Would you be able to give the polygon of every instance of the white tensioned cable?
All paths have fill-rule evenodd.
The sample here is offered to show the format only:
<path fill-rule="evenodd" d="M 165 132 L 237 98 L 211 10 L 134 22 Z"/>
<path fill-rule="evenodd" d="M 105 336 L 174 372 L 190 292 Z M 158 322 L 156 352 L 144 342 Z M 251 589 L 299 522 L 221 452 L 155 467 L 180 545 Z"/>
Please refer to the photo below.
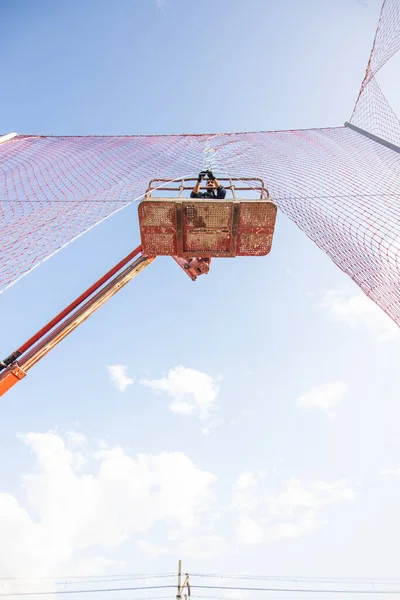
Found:
<path fill-rule="evenodd" d="M 216 161 L 216 154 L 218 150 L 209 145 L 209 143 L 213 138 L 218 137 L 219 133 L 211 136 L 207 140 L 206 145 L 203 152 L 203 171 L 214 171 L 216 168 L 215 159 Z"/>
<path fill-rule="evenodd" d="M 210 144 L 211 140 L 220 138 L 222 134 L 214 134 L 207 138 L 206 145 L 203 151 L 203 171 L 208 171 L 209 170 L 218 175 L 217 178 L 224 178 L 229 179 L 234 178 L 239 180 L 244 185 L 248 185 L 249 188 L 253 188 L 256 187 L 249 182 L 243 181 L 241 177 L 235 173 L 235 174 L 226 172 L 217 165 L 218 152 L 223 146 L 212 147 Z M 246 174 L 242 174 L 242 177 L 246 177 Z"/>

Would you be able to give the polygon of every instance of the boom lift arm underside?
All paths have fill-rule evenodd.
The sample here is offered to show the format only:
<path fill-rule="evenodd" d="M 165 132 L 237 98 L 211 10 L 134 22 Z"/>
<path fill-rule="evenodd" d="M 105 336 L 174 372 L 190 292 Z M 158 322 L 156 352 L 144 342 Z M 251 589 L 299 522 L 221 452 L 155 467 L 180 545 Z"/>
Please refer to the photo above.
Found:
<path fill-rule="evenodd" d="M 30 369 L 53 348 L 90 316 L 152 262 L 154 258 L 141 255 L 141 246 L 139 246 L 76 299 L 46 325 L 8 357 L 4 361 L 0 361 L 0 397 L 20 380 L 24 378 Z"/>

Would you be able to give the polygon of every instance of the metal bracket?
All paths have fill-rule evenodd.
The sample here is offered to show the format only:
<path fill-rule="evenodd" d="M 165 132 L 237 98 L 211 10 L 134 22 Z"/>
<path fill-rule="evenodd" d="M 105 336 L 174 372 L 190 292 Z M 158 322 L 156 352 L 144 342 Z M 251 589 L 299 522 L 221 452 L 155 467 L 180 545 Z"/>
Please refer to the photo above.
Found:
<path fill-rule="evenodd" d="M 400 147 L 399 147 L 392 143 L 387 141 L 382 138 L 360 128 L 348 122 L 345 122 L 344 126 L 349 128 L 382 145 L 400 154 Z"/>

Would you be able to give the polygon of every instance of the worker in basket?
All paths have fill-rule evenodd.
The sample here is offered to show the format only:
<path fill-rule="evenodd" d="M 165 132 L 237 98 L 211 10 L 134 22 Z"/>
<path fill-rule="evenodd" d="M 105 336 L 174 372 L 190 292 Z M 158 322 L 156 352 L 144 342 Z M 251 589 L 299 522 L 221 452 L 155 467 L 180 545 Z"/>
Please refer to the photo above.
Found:
<path fill-rule="evenodd" d="M 226 195 L 226 190 L 213 175 L 212 171 L 209 170 L 205 171 L 200 171 L 197 182 L 190 196 L 192 198 L 224 199 Z M 193 258 L 189 258 L 184 264 L 181 264 L 182 259 L 178 259 L 178 263 L 185 269 L 187 270 L 189 276 L 194 280 L 201 274 L 207 274 L 209 271 L 211 261 L 211 257 L 197 257 Z M 206 188 L 206 192 L 200 192 L 201 181 L 207 176 Z"/>
<path fill-rule="evenodd" d="M 200 171 L 197 182 L 190 196 L 192 198 L 201 198 L 220 199 L 224 199 L 226 195 L 226 191 L 225 189 L 214 176 L 212 171 Z M 207 174 L 208 178 L 206 184 L 206 192 L 199 192 L 202 181 Z"/>

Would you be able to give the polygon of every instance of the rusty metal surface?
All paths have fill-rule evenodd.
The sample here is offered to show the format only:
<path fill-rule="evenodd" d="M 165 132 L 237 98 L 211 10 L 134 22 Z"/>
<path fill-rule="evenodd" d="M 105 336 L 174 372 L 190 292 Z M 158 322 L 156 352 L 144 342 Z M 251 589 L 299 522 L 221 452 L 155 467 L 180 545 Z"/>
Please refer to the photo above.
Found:
<path fill-rule="evenodd" d="M 212 258 L 181 258 L 177 256 L 173 256 L 173 258 L 189 277 L 194 281 L 201 275 L 210 273 L 209 272 Z"/>
<path fill-rule="evenodd" d="M 221 200 L 173 198 L 153 198 L 147 197 L 138 206 L 141 241 L 144 254 L 153 256 L 162 255 L 180 256 L 184 258 L 205 257 L 263 256 L 270 252 L 275 224 L 277 208 L 271 200 Z"/>

